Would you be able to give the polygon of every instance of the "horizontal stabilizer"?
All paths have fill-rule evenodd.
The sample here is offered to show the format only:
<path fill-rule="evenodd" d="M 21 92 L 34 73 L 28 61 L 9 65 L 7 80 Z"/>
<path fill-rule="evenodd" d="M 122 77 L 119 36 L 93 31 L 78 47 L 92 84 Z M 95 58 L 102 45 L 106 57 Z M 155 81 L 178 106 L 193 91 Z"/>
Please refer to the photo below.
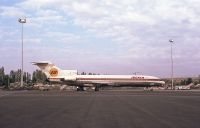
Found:
<path fill-rule="evenodd" d="M 34 65 L 44 65 L 53 64 L 49 61 L 42 61 L 38 62 L 30 62 Z"/>

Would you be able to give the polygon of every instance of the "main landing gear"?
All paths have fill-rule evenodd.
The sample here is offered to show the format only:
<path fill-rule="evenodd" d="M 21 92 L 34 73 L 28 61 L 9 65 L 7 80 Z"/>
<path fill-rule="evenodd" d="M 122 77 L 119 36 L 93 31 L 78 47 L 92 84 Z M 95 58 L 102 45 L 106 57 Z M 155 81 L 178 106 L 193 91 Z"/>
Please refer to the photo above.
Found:
<path fill-rule="evenodd" d="M 84 87 L 82 86 L 77 86 L 77 91 L 84 91 Z"/>
<path fill-rule="evenodd" d="M 101 86 L 97 84 L 96 86 L 95 84 L 95 91 L 99 91 L 100 87 Z"/>
<path fill-rule="evenodd" d="M 84 88 L 84 86 L 77 86 L 77 91 L 85 91 Z M 100 89 L 100 85 L 98 84 L 96 85 L 95 86 L 95 91 L 99 91 Z"/>

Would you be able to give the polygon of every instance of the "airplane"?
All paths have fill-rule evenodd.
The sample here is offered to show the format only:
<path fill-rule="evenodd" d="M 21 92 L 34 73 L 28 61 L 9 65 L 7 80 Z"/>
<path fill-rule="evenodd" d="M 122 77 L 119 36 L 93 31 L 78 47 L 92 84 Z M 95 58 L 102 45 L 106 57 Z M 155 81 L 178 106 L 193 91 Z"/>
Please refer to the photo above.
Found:
<path fill-rule="evenodd" d="M 141 75 L 79 75 L 77 70 L 62 70 L 52 63 L 48 61 L 41 61 L 39 62 L 32 62 L 32 64 L 38 66 L 47 77 L 48 81 L 53 82 L 66 84 L 70 86 L 75 86 L 77 87 L 77 91 L 83 91 L 84 89 L 84 87 L 94 87 L 95 92 L 96 91 L 99 91 L 100 87 L 109 86 L 114 86 L 121 87 L 126 86 L 143 87 L 162 86 L 166 83 L 157 77 Z"/>

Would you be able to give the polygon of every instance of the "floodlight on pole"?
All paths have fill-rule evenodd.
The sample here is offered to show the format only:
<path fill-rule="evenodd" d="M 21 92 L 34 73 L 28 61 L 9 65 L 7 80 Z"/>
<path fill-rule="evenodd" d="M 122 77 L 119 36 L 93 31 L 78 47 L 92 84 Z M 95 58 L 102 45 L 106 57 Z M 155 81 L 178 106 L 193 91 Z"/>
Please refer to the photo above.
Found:
<path fill-rule="evenodd" d="M 174 85 L 173 85 L 174 83 L 173 78 L 174 73 L 173 69 L 174 71 L 173 66 L 173 50 L 172 45 L 174 44 L 174 40 L 170 39 L 169 41 L 171 45 L 171 89 L 174 89 Z"/>
<path fill-rule="evenodd" d="M 20 22 L 22 24 L 22 28 L 21 32 L 22 30 L 21 34 L 22 46 L 22 52 L 21 55 L 22 53 L 21 58 L 22 56 L 21 61 L 21 82 L 20 86 L 23 87 L 23 24 L 26 23 L 26 18 L 19 18 L 18 22 L 19 20 L 19 24 Z"/>

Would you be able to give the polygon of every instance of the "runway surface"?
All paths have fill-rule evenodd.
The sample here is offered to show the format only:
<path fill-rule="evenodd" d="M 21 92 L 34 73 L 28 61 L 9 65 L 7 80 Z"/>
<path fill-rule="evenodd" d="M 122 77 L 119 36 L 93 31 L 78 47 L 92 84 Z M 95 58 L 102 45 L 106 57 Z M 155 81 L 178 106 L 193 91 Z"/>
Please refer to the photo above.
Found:
<path fill-rule="evenodd" d="M 200 128 L 200 91 L 159 91 L 155 92 L 133 91 L 107 91 L 93 92 L 53 91 L 46 92 L 38 91 L 26 91 L 6 92 L 0 91 L 0 128 Z"/>

